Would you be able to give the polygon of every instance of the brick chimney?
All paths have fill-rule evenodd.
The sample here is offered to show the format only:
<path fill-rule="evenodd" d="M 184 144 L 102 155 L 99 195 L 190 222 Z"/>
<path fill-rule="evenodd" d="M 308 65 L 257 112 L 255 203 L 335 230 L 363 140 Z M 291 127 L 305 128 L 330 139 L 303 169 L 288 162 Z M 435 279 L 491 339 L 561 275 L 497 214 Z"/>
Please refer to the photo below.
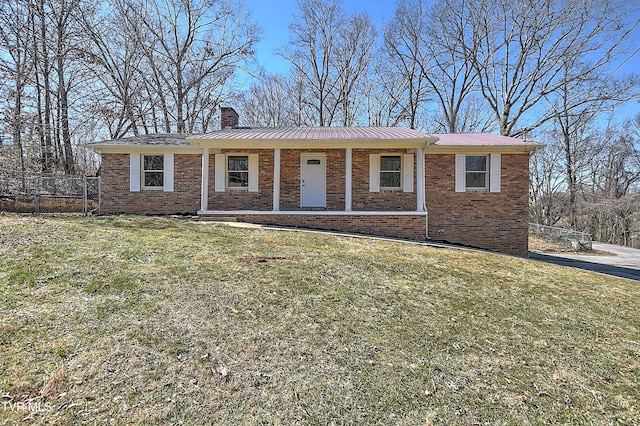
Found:
<path fill-rule="evenodd" d="M 231 128 L 238 125 L 239 121 L 239 116 L 237 112 L 233 108 L 229 107 L 221 107 L 221 131 L 227 128 Z"/>

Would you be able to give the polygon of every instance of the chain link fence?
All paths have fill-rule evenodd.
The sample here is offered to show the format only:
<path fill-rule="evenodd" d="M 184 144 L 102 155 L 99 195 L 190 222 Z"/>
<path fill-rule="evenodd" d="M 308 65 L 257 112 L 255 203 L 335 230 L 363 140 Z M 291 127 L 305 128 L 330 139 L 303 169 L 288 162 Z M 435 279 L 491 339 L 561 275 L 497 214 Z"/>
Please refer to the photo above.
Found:
<path fill-rule="evenodd" d="M 580 232 L 568 229 L 529 223 L 529 233 L 557 243 L 566 245 L 569 248 L 576 251 L 592 251 L 592 235 L 587 233 Z"/>
<path fill-rule="evenodd" d="M 100 177 L 75 177 L 59 175 L 35 176 L 26 176 L 0 175 L 0 211 L 26 213 L 73 213 L 92 214 L 100 212 Z"/>

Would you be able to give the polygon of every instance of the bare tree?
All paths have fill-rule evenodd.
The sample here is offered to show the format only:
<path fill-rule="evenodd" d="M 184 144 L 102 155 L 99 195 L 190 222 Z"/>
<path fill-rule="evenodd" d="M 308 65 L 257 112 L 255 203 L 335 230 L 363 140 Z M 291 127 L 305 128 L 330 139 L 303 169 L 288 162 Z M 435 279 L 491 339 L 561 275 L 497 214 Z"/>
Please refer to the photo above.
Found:
<path fill-rule="evenodd" d="M 250 15 L 241 3 L 223 0 L 154 0 L 147 2 L 139 0 L 127 0 L 125 4 L 130 25 L 138 25 L 137 32 L 143 43 L 145 56 L 151 71 L 150 85 L 161 102 L 160 106 L 166 119 L 175 124 L 176 132 L 182 133 L 196 129 L 196 123 L 202 123 L 198 115 L 217 108 L 219 97 L 215 95 L 217 89 L 223 87 L 243 63 L 253 55 L 253 47 L 259 37 L 259 28 L 250 20 Z M 171 102 L 163 96 L 167 92 L 171 98 Z M 165 131 L 168 124 L 165 120 Z"/>
<path fill-rule="evenodd" d="M 388 61 L 384 52 L 379 52 L 374 59 L 371 72 L 365 77 L 362 90 L 365 98 L 365 106 L 368 126 L 398 126 L 403 117 L 403 99 L 405 86 L 401 75 L 399 75 Z"/>
<path fill-rule="evenodd" d="M 47 37 L 47 17 L 48 11 L 46 8 L 45 0 L 30 0 L 29 7 L 34 13 L 30 14 L 32 28 L 30 33 L 33 41 L 31 45 L 34 64 L 34 84 L 36 89 L 37 109 L 37 129 L 39 136 L 41 146 L 42 158 L 42 169 L 43 173 L 51 173 L 53 170 L 54 151 L 52 141 L 52 129 L 51 118 L 52 114 L 51 91 L 51 85 L 50 78 L 52 71 L 50 52 L 50 48 Z"/>
<path fill-rule="evenodd" d="M 341 30 L 334 61 L 337 80 L 337 88 L 339 95 L 337 104 L 342 116 L 340 122 L 341 126 L 351 126 L 357 119 L 357 108 L 360 101 L 360 95 L 361 91 L 359 86 L 370 70 L 377 34 L 369 16 L 365 14 L 356 14 L 350 18 Z"/>
<path fill-rule="evenodd" d="M 86 58 L 84 62 L 86 71 L 95 79 L 97 88 L 89 94 L 93 101 L 92 112 L 100 116 L 107 127 L 110 138 L 118 139 L 129 133 L 138 135 L 145 122 L 145 107 L 149 102 L 143 102 L 144 73 L 146 69 L 143 63 L 144 56 L 139 35 L 129 26 L 124 5 L 116 0 L 113 5 L 104 7 L 100 14 L 93 15 L 87 14 L 83 16 L 83 29 L 87 35 L 85 41 L 81 47 Z"/>
<path fill-rule="evenodd" d="M 309 91 L 308 104 L 314 110 L 315 124 L 322 126 L 331 126 L 339 96 L 337 92 L 338 84 L 333 67 L 333 62 L 338 49 L 340 33 L 345 24 L 345 13 L 338 0 L 297 0 L 297 6 L 299 13 L 289 26 L 290 34 L 290 44 L 278 50 L 278 54 L 291 63 L 297 76 L 303 78 L 303 86 Z"/>
<path fill-rule="evenodd" d="M 5 89 L 8 103 L 4 116 L 5 122 L 9 129 L 13 145 L 18 148 L 21 175 L 24 188 L 25 173 L 26 169 L 25 148 L 23 138 L 23 133 L 26 123 L 24 105 L 24 99 L 28 96 L 26 92 L 31 75 L 33 66 L 29 53 L 29 39 L 23 36 L 29 33 L 29 10 L 21 0 L 12 0 L 0 4 L 0 51 L 7 53 L 0 55 L 0 74 L 7 85 Z"/>
<path fill-rule="evenodd" d="M 422 0 L 399 0 L 392 19 L 384 30 L 384 43 L 391 61 L 397 72 L 402 78 L 404 91 L 402 109 L 399 114 L 399 120 L 406 121 L 410 128 L 414 129 L 418 127 L 419 110 L 427 99 L 430 89 L 425 75 L 429 52 L 425 49 L 423 34 L 428 31 L 428 9 Z"/>
<path fill-rule="evenodd" d="M 602 147 L 596 150 L 593 149 L 593 140 L 597 140 L 598 129 L 594 130 L 594 124 L 605 111 L 629 99 L 635 86 L 635 78 L 618 79 L 610 78 L 606 80 L 599 78 L 577 80 L 571 77 L 574 70 L 582 65 L 581 61 L 576 64 L 572 62 L 565 62 L 565 67 L 558 71 L 560 81 L 548 108 L 549 114 L 554 117 L 553 123 L 557 131 L 558 138 L 562 142 L 564 153 L 564 163 L 568 193 L 568 208 L 569 224 L 572 228 L 577 229 L 577 200 L 579 188 L 581 169 L 590 163 L 596 152 L 606 148 L 609 139 L 602 141 Z"/>
<path fill-rule="evenodd" d="M 53 65 L 56 76 L 55 82 L 56 88 L 55 95 L 57 99 L 56 106 L 56 120 L 55 133 L 58 149 L 58 156 L 64 166 L 65 173 L 74 174 L 75 170 L 74 158 L 71 134 L 69 110 L 70 106 L 70 92 L 74 83 L 74 78 L 78 76 L 77 69 L 79 48 L 79 25 L 76 19 L 77 15 L 82 17 L 81 0 L 50 0 L 48 17 L 50 21 L 49 28 L 53 33 L 53 55 L 55 59 Z"/>
<path fill-rule="evenodd" d="M 484 0 L 476 2 L 458 0 L 450 6 L 453 10 L 469 9 L 467 33 L 458 40 L 466 57 L 476 70 L 481 91 L 497 121 L 501 135 L 518 136 L 554 119 L 556 113 L 544 111 L 541 104 L 561 90 L 564 84 L 603 78 L 610 70 L 612 60 L 624 52 L 623 43 L 628 38 L 630 29 L 638 23 L 626 24 L 625 19 L 632 5 L 620 0 L 605 0 L 595 3 L 589 0 L 552 0 L 536 1 Z M 526 117 L 528 125 L 519 124 Z"/>
<path fill-rule="evenodd" d="M 243 124 L 250 126 L 261 127 L 283 127 L 296 125 L 294 109 L 292 99 L 288 94 L 287 86 L 288 82 L 285 76 L 277 74 L 263 74 L 255 81 L 251 85 L 248 90 L 244 92 L 240 98 L 241 119 Z"/>
<path fill-rule="evenodd" d="M 468 57 L 477 52 L 470 52 L 460 48 L 460 43 L 471 30 L 472 21 L 469 16 L 470 10 L 446 0 L 441 3 L 434 3 L 428 12 L 426 30 L 421 33 L 422 40 L 421 45 L 426 54 L 424 57 L 425 63 L 421 64 L 425 78 L 433 95 L 433 104 L 437 107 L 430 117 L 435 131 L 452 133 L 489 131 L 495 128 L 490 110 L 479 93 L 477 73 Z"/>
<path fill-rule="evenodd" d="M 617 244 L 630 245 L 634 223 L 634 219 L 640 212 L 640 140 L 634 138 L 633 133 L 620 129 L 618 125 L 607 128 L 603 133 L 602 142 L 598 148 L 597 153 L 590 165 L 590 188 L 582 194 L 584 200 L 580 212 L 582 226 L 598 240 Z M 628 119 L 624 126 L 627 130 L 632 126 Z"/>
<path fill-rule="evenodd" d="M 565 174 L 562 166 L 565 151 L 561 142 L 552 134 L 541 134 L 542 141 L 547 144 L 545 148 L 537 151 L 533 154 L 530 160 L 530 222 L 550 226 L 556 225 L 566 214 L 567 207 Z"/>

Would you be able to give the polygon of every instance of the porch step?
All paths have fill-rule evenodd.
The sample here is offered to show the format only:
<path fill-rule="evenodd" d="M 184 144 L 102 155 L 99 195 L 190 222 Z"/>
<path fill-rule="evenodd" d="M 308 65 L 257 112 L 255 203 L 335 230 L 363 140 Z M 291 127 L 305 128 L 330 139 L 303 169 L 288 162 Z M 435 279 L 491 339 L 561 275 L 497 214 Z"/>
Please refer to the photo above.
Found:
<path fill-rule="evenodd" d="M 228 222 L 237 222 L 237 217 L 216 216 L 200 215 L 198 220 L 205 221 Z"/>

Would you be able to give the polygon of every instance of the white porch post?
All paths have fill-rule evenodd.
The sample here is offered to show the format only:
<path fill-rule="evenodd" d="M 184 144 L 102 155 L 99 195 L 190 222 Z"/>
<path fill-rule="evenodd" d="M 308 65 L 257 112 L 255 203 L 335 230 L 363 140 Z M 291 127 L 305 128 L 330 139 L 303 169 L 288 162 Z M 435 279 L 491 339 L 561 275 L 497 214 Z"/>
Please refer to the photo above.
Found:
<path fill-rule="evenodd" d="M 281 152 L 281 148 L 274 148 L 274 159 L 273 182 L 273 211 L 279 211 L 280 187 L 280 174 Z"/>
<path fill-rule="evenodd" d="M 416 181 L 417 187 L 417 212 L 426 212 L 425 195 L 426 190 L 425 181 L 425 167 L 424 148 L 418 148 L 416 151 L 416 173 L 417 177 Z"/>
<path fill-rule="evenodd" d="M 345 212 L 352 212 L 352 148 L 346 148 L 346 154 L 345 191 Z"/>
<path fill-rule="evenodd" d="M 208 210 L 208 198 L 209 176 L 209 148 L 204 148 L 202 155 L 202 165 L 201 188 L 201 210 L 203 211 Z"/>

